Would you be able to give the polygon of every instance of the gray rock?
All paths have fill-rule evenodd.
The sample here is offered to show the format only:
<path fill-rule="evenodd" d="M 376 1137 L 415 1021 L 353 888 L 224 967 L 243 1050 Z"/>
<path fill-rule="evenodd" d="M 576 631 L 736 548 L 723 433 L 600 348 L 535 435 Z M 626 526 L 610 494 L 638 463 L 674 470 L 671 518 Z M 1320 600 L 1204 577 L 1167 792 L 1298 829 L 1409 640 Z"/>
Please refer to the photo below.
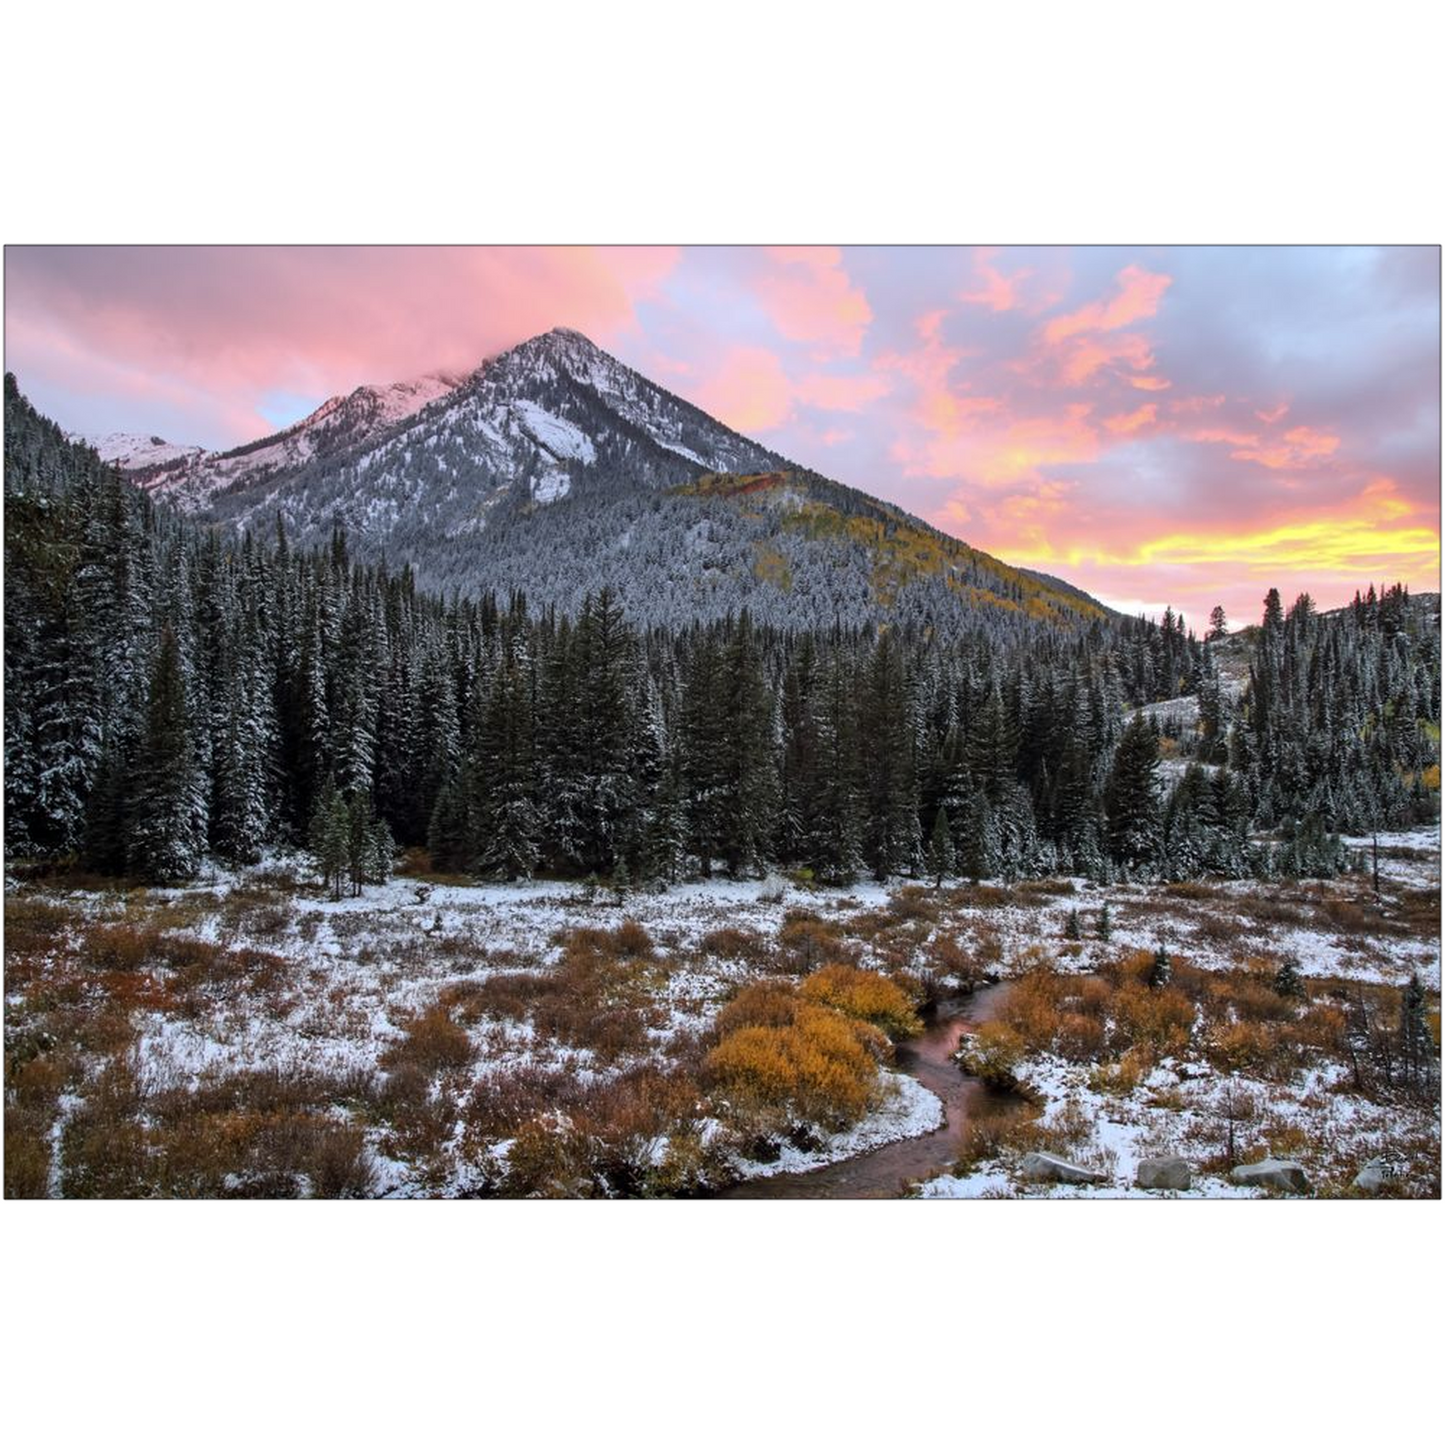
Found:
<path fill-rule="evenodd" d="M 1106 1181 L 1103 1175 L 1074 1164 L 1058 1156 L 1041 1152 L 1029 1152 L 1019 1161 L 1018 1172 L 1023 1179 L 1032 1182 L 1101 1183 Z"/>
<path fill-rule="evenodd" d="M 1296 1194 L 1307 1194 L 1310 1189 L 1309 1181 L 1301 1165 L 1295 1161 L 1267 1158 L 1256 1163 L 1238 1166 L 1231 1171 L 1231 1179 L 1235 1184 L 1265 1186 Z"/>
<path fill-rule="evenodd" d="M 1373 1194 L 1396 1178 L 1396 1171 L 1389 1161 L 1378 1158 L 1368 1162 L 1355 1177 L 1353 1182 L 1354 1188 L 1366 1193 Z"/>
<path fill-rule="evenodd" d="M 1176 1155 L 1144 1159 L 1139 1162 L 1136 1177 L 1138 1187 L 1151 1190 L 1188 1190 L 1192 1183 L 1192 1171 L 1188 1161 Z"/>

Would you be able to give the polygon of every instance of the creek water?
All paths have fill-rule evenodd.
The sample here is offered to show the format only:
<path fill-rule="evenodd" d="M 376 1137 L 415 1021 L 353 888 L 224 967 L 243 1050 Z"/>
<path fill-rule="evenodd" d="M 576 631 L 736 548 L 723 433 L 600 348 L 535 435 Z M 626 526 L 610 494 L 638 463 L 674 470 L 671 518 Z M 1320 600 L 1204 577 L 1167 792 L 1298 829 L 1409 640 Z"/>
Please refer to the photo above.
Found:
<path fill-rule="evenodd" d="M 1017 1109 L 1021 1101 L 964 1075 L 951 1059 L 964 1035 L 993 1017 L 1002 1005 L 1008 984 L 988 985 L 963 998 L 943 1001 L 927 1019 L 923 1034 L 896 1047 L 896 1067 L 916 1079 L 943 1101 L 945 1123 L 932 1133 L 887 1144 L 864 1154 L 805 1173 L 792 1173 L 747 1180 L 720 1191 L 719 1198 L 892 1198 L 900 1196 L 909 1182 L 949 1169 L 958 1153 L 965 1124 L 970 1118 Z"/>

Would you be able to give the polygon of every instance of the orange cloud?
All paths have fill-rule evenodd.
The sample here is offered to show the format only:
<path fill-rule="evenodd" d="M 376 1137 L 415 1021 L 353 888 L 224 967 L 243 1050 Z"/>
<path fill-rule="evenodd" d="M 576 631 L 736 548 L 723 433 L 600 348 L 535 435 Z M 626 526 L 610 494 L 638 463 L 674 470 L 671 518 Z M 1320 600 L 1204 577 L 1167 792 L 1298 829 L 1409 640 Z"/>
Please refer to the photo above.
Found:
<path fill-rule="evenodd" d="M 1307 426 L 1299 426 L 1285 433 L 1282 440 L 1268 445 L 1250 445 L 1231 454 L 1235 459 L 1254 461 L 1270 469 L 1291 469 L 1307 466 L 1326 459 L 1338 449 L 1341 440 L 1338 436 Z"/>
<path fill-rule="evenodd" d="M 1157 418 L 1157 408 L 1155 404 L 1148 403 L 1129 413 L 1115 415 L 1104 419 L 1104 426 L 1112 432 L 1122 435 L 1128 435 L 1138 431 L 1143 427 L 1154 424 Z"/>
<path fill-rule="evenodd" d="M 891 452 L 907 474 L 965 478 L 971 485 L 993 489 L 1030 481 L 1042 489 L 1054 484 L 1040 477 L 1039 468 L 1096 459 L 1099 451 L 1099 435 L 1089 420 L 1092 407 L 1087 403 L 1068 404 L 1059 414 L 1009 420 L 992 399 L 977 398 L 961 401 L 957 415 L 948 418 L 951 426 L 939 426 L 921 446 L 900 440 Z"/>
<path fill-rule="evenodd" d="M 765 257 L 776 264 L 758 277 L 755 290 L 759 300 L 781 335 L 788 339 L 815 346 L 821 355 L 836 354 L 857 355 L 873 313 L 864 292 L 852 283 L 842 265 L 841 252 L 835 247 L 795 248 L 778 247 L 765 250 Z"/>
<path fill-rule="evenodd" d="M 1116 528 L 1109 539 L 1077 541 L 1066 547 L 1054 548 L 1036 532 L 1032 548 L 1009 548 L 1008 559 L 1024 565 L 1049 565 L 1176 569 L 1176 581 L 1186 581 L 1189 569 L 1198 569 L 1201 592 L 1216 584 L 1222 568 L 1264 578 L 1312 573 L 1347 580 L 1374 576 L 1429 577 L 1440 556 L 1438 525 L 1390 526 L 1415 512 L 1391 477 L 1374 477 L 1353 501 L 1302 521 L 1292 514 L 1276 522 L 1252 528 L 1175 531 L 1119 546 Z"/>
<path fill-rule="evenodd" d="M 1392 519 L 1411 514 L 1415 509 L 1411 503 L 1400 495 L 1398 485 L 1394 479 L 1386 476 L 1377 476 L 1360 493 L 1360 501 L 1377 516 L 1386 519 Z"/>
<path fill-rule="evenodd" d="M 1138 320 L 1155 315 L 1163 295 L 1173 281 L 1170 276 L 1148 272 L 1140 267 L 1130 264 L 1117 275 L 1118 294 L 1109 300 L 1092 302 L 1076 311 L 1053 319 L 1044 328 L 1044 340 L 1053 345 L 1083 333 L 1118 330 Z"/>
<path fill-rule="evenodd" d="M 1169 389 L 1171 385 L 1170 381 L 1161 377 L 1150 375 L 1127 377 L 1131 386 L 1139 390 L 1154 391 Z"/>
<path fill-rule="evenodd" d="M 1270 408 L 1256 411 L 1255 415 L 1260 421 L 1271 425 L 1283 418 L 1290 408 L 1286 402 L 1281 402 Z"/>
<path fill-rule="evenodd" d="M 719 369 L 691 394 L 695 403 L 737 430 L 746 433 L 772 430 L 787 421 L 792 411 L 792 387 L 777 356 L 766 348 L 739 346 L 727 350 Z"/>

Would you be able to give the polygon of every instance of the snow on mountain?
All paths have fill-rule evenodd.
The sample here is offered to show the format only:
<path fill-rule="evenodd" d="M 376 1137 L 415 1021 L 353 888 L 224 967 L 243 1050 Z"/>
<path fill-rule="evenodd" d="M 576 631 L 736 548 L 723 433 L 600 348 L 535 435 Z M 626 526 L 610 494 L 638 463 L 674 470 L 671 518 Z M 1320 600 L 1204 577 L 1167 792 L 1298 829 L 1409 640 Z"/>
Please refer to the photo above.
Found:
<path fill-rule="evenodd" d="M 778 624 L 824 626 L 873 618 L 913 618 L 926 627 L 988 611 L 1003 626 L 1101 615 L 1093 600 L 1050 579 L 1014 571 L 879 500 L 806 471 L 640 375 L 575 331 L 558 328 L 486 361 L 464 380 L 441 376 L 393 387 L 365 387 L 330 401 L 292 428 L 223 454 L 192 455 L 132 473 L 181 509 L 225 531 L 269 532 L 280 518 L 299 546 L 323 543 L 342 525 L 357 555 L 410 564 L 420 585 L 437 591 L 521 588 L 538 601 L 573 610 L 589 590 L 611 586 L 638 622 L 716 617 L 745 607 Z"/>
<path fill-rule="evenodd" d="M 142 484 L 165 495 L 185 511 L 200 511 L 214 492 L 238 488 L 304 468 L 318 459 L 334 456 L 379 437 L 455 389 L 464 378 L 439 372 L 409 381 L 377 386 L 360 386 L 347 395 L 332 397 L 302 420 L 272 435 L 220 453 L 197 448 L 175 448 L 155 437 L 150 451 L 110 458 Z"/>
<path fill-rule="evenodd" d="M 171 443 L 157 436 L 143 436 L 117 432 L 104 435 L 67 434 L 67 439 L 91 446 L 103 460 L 128 472 L 185 461 L 205 455 L 204 447 Z"/>

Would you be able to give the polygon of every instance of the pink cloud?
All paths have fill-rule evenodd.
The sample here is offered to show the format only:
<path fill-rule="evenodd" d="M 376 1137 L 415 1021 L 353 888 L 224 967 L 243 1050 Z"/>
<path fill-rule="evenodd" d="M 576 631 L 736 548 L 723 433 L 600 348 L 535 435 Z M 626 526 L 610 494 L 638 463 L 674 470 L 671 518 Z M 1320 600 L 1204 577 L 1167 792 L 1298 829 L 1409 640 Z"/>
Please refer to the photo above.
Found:
<path fill-rule="evenodd" d="M 828 375 L 815 373 L 803 377 L 796 383 L 795 394 L 798 400 L 821 409 L 836 411 L 857 411 L 886 395 L 891 389 L 892 384 L 888 377 L 873 372 L 854 375 Z"/>
<path fill-rule="evenodd" d="M 1118 294 L 1105 301 L 1095 301 L 1075 311 L 1051 320 L 1044 329 L 1044 341 L 1054 344 L 1083 333 L 1118 330 L 1136 321 L 1155 315 L 1163 295 L 1173 281 L 1168 275 L 1151 273 L 1138 266 L 1129 265 L 1117 275 Z"/>
<path fill-rule="evenodd" d="M 1025 268 L 1005 275 L 992 264 L 998 253 L 996 248 L 984 248 L 975 254 L 975 270 L 979 279 L 978 290 L 961 293 L 959 299 L 966 303 L 986 307 L 995 312 L 1009 311 L 1021 304 L 1019 289 L 1021 283 L 1033 274 L 1031 269 Z"/>
<path fill-rule="evenodd" d="M 1139 372 L 1147 371 L 1153 366 L 1154 356 L 1145 338 L 1137 333 L 1124 333 L 1117 336 L 1096 334 L 1076 336 L 1063 343 L 1061 356 L 1058 361 L 1058 375 L 1065 386 L 1080 386 L 1105 369 L 1123 366 Z"/>
<path fill-rule="evenodd" d="M 1224 404 L 1226 399 L 1223 393 L 1209 396 L 1197 395 L 1177 398 L 1169 402 L 1169 410 L 1176 414 L 1197 414 L 1216 409 Z"/>
<path fill-rule="evenodd" d="M 1104 426 L 1114 434 L 1127 435 L 1132 434 L 1147 426 L 1153 425 L 1157 418 L 1157 406 L 1150 402 L 1132 412 L 1110 416 L 1104 420 Z"/>
<path fill-rule="evenodd" d="M 793 407 L 793 388 L 777 355 L 765 347 L 737 346 L 727 349 L 721 364 L 701 386 L 689 390 L 695 403 L 737 430 L 746 433 L 771 431 L 790 419 Z"/>
<path fill-rule="evenodd" d="M 637 331 L 636 304 L 654 294 L 679 260 L 676 248 L 151 247 L 55 248 L 17 248 L 7 274 L 6 325 L 22 324 L 50 356 L 67 351 L 90 358 L 124 357 L 126 366 L 162 385 L 227 399 L 232 417 L 252 417 L 237 434 L 178 438 L 212 443 L 246 441 L 257 434 L 254 408 L 265 393 L 280 390 L 321 398 L 366 383 L 403 379 L 438 370 L 467 372 L 498 351 L 552 326 L 570 325 L 614 346 Z"/>
<path fill-rule="evenodd" d="M 1291 469 L 1305 467 L 1331 457 L 1340 446 L 1340 438 L 1330 433 L 1306 426 L 1298 426 L 1286 432 L 1281 440 L 1260 446 L 1251 439 L 1247 448 L 1230 454 L 1236 459 L 1254 461 L 1270 469 Z"/>
<path fill-rule="evenodd" d="M 760 270 L 754 285 L 756 296 L 782 337 L 809 345 L 819 357 L 858 354 L 873 313 L 865 294 L 848 278 L 838 247 L 794 248 L 768 248 L 763 255 L 771 264 Z"/>
<path fill-rule="evenodd" d="M 1194 427 L 1179 434 L 1188 440 L 1206 444 L 1225 444 L 1237 447 L 1249 447 L 1257 445 L 1258 439 L 1256 435 L 1225 426 Z"/>

